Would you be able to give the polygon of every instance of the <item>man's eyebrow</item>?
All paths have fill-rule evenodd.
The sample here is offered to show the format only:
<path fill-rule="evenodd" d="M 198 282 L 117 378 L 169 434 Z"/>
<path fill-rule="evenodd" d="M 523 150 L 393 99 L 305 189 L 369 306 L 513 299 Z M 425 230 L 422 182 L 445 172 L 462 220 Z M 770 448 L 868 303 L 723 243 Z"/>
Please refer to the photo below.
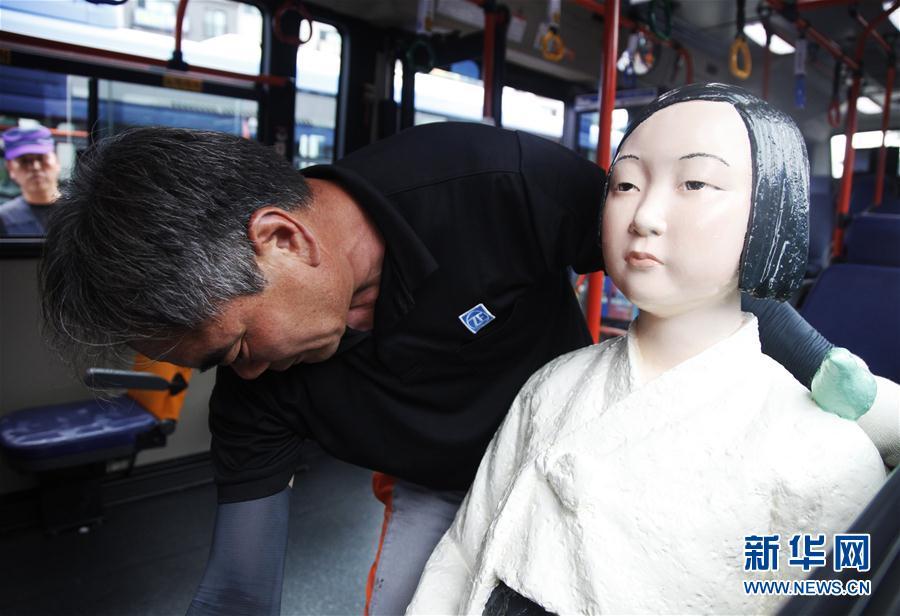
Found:
<path fill-rule="evenodd" d="M 224 362 L 230 351 L 234 347 L 234 342 L 226 346 L 209 353 L 201 363 L 199 369 L 200 373 L 205 372 L 219 365 Z"/>
<path fill-rule="evenodd" d="M 698 152 L 683 155 L 679 160 L 683 160 L 695 158 L 700 157 L 707 157 L 712 158 L 719 161 L 725 165 L 730 167 L 730 165 L 727 161 L 720 157 L 716 155 L 708 153 Z"/>

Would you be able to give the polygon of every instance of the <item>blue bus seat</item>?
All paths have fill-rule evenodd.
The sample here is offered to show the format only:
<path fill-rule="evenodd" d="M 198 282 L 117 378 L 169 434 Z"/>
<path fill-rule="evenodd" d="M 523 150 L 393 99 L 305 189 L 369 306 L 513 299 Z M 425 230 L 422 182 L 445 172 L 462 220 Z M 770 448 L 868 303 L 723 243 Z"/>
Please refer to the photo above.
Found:
<path fill-rule="evenodd" d="M 868 212 L 855 217 L 849 227 L 846 236 L 846 262 L 894 267 L 900 267 L 900 215 Z"/>
<path fill-rule="evenodd" d="M 102 481 L 111 475 L 131 473 L 139 452 L 146 449 L 165 446 L 168 436 L 173 433 L 181 410 L 190 373 L 166 362 L 151 362 L 140 356 L 134 361 L 138 372 L 151 373 L 161 377 L 166 391 L 148 391 L 129 389 L 126 395 L 26 408 L 0 416 L 0 449 L 12 469 L 25 473 L 34 473 L 38 478 L 41 517 L 45 530 L 53 533 L 73 527 L 88 528 L 101 522 L 103 518 Z"/>
<path fill-rule="evenodd" d="M 886 175 L 883 182 L 882 191 L 882 202 L 877 208 L 874 203 L 876 188 L 876 175 L 871 173 L 854 174 L 851 192 L 849 214 L 854 216 L 866 211 L 873 211 L 879 213 L 897 213 L 900 208 L 900 199 L 898 199 L 898 188 L 896 176 Z"/>
<path fill-rule="evenodd" d="M 23 409 L 0 417 L 0 445 L 12 467 L 25 472 L 38 472 L 133 456 L 143 445 L 141 437 L 159 426 L 158 419 L 127 395 L 109 399 L 98 398 L 91 400 Z"/>
<path fill-rule="evenodd" d="M 851 191 L 849 213 L 855 215 L 864 211 L 872 204 L 874 196 L 875 186 L 875 176 L 865 173 L 858 173 L 853 176 Z"/>
<path fill-rule="evenodd" d="M 897 317 L 897 307 L 900 303 L 900 268 L 854 263 L 840 263 L 829 266 L 813 286 L 800 310 L 805 319 L 832 343 L 848 349 L 863 359 L 873 373 L 895 381 L 900 381 L 900 321 Z"/>

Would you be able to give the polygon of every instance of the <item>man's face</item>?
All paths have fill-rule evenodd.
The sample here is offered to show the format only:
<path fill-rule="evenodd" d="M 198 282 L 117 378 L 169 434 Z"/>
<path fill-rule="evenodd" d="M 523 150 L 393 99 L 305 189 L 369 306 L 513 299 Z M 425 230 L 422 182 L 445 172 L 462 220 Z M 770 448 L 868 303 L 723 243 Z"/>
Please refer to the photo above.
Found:
<path fill-rule="evenodd" d="M 219 365 L 229 366 L 243 379 L 253 379 L 267 370 L 283 371 L 299 363 L 316 363 L 330 358 L 336 351 L 345 329 L 352 291 L 350 281 L 305 228 L 299 231 L 291 226 L 289 215 L 276 210 L 274 217 L 283 221 L 267 224 L 281 226 L 279 231 L 257 245 L 257 264 L 266 281 L 265 289 L 257 294 L 235 298 L 224 305 L 218 316 L 175 340 L 135 344 L 136 349 L 145 355 L 187 367 L 206 369 Z"/>
<path fill-rule="evenodd" d="M 60 172 L 60 165 L 54 152 L 43 154 L 26 154 L 7 161 L 7 169 L 11 178 L 20 186 L 27 201 L 30 194 L 56 193 Z"/>

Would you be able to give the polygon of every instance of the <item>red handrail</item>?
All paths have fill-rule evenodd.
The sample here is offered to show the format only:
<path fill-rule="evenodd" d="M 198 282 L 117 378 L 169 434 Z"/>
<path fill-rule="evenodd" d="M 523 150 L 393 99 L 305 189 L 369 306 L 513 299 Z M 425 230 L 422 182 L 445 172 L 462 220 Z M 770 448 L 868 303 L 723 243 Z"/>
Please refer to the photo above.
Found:
<path fill-rule="evenodd" d="M 46 127 L 54 137 L 66 138 L 70 137 L 81 138 L 87 138 L 89 134 L 88 130 L 74 129 L 63 129 L 48 127 Z M 19 126 L 16 124 L 0 124 L 0 132 Z"/>
<path fill-rule="evenodd" d="M 875 42 L 889 55 L 892 51 L 892 47 L 876 30 L 872 29 L 870 31 L 870 35 Z M 867 21 L 858 11 L 855 15 L 857 21 L 864 29 L 869 30 L 870 25 Z"/>
<path fill-rule="evenodd" d="M 483 118 L 495 121 L 493 110 L 494 90 L 494 74 L 495 22 L 496 16 L 493 11 L 485 10 L 484 15 L 485 21 L 483 47 L 482 77 L 483 87 Z"/>
<path fill-rule="evenodd" d="M 879 207 L 883 199 L 884 180 L 886 171 L 886 148 L 885 141 L 890 119 L 891 101 L 892 93 L 896 70 L 894 66 L 889 66 L 887 76 L 885 88 L 885 94 L 883 106 L 882 127 L 882 144 L 879 153 L 876 175 L 876 187 L 873 201 L 875 207 Z"/>
<path fill-rule="evenodd" d="M 859 62 L 855 61 L 844 53 L 838 44 L 829 38 L 819 32 L 805 19 L 801 17 L 796 19 L 796 25 L 798 29 L 804 31 L 807 36 L 835 58 L 841 61 L 847 66 L 855 71 L 860 70 Z M 782 12 L 786 11 L 786 3 L 782 0 L 765 0 L 771 7 L 777 11 Z"/>
<path fill-rule="evenodd" d="M 609 0 L 603 5 L 604 23 L 604 50 L 601 79 L 599 114 L 599 135 L 596 159 L 599 166 L 606 171 L 610 169 L 611 155 L 611 137 L 612 113 L 615 105 L 617 70 L 616 65 L 618 57 L 618 33 L 620 22 L 620 0 Z M 586 312 L 587 324 L 594 342 L 600 341 L 602 294 L 604 279 L 604 272 L 593 272 L 589 278 L 589 282 Z M 583 0 L 577 2 L 583 6 Z M 598 199 L 603 198 L 598 194 Z"/>
<path fill-rule="evenodd" d="M 689 83 L 693 82 L 693 64 L 692 57 L 689 51 L 675 41 L 662 39 L 655 34 L 647 25 L 633 20 L 625 16 L 619 16 L 618 18 L 620 27 L 628 28 L 639 31 L 652 40 L 672 49 L 681 57 L 684 62 L 685 68 L 685 83 Z M 600 3 L 595 0 L 571 0 L 576 4 L 593 12 L 601 16 L 605 16 L 606 10 L 606 5 Z"/>
<path fill-rule="evenodd" d="M 849 212 L 855 154 L 852 144 L 852 138 L 856 131 L 857 103 L 861 87 L 861 72 L 857 71 L 854 76 L 848 103 L 848 110 L 845 134 L 846 138 L 844 163 L 837 206 L 838 220 L 842 222 Z M 855 60 L 857 64 L 861 63 L 867 40 L 876 27 L 900 6 L 900 0 L 894 0 L 890 7 L 881 13 L 869 23 L 857 40 L 855 55 Z M 833 235 L 832 252 L 833 256 L 840 256 L 843 251 L 843 237 L 844 233 L 843 224 L 837 224 Z M 890 109 L 889 104 L 885 109 L 885 114 Z"/>
<path fill-rule="evenodd" d="M 287 83 L 287 79 L 283 77 L 270 75 L 250 75 L 203 67 L 191 66 L 188 72 L 169 70 L 167 61 L 163 60 L 108 50 L 98 49 L 80 45 L 38 38 L 4 31 L 0 31 L 0 42 L 43 50 L 69 53 L 90 58 L 141 65 L 142 69 L 153 67 L 163 69 L 161 74 L 169 74 L 181 77 L 191 77 L 195 75 L 197 79 L 204 77 L 213 77 L 251 83 L 258 83 L 275 86 L 283 86 Z"/>
<path fill-rule="evenodd" d="M 840 6 L 846 6 L 856 2 L 859 0 L 797 0 L 797 9 L 801 11 Z"/>
<path fill-rule="evenodd" d="M 181 53 L 183 24 L 188 0 L 180 0 L 177 9 L 175 31 L 175 47 L 173 55 L 173 60 L 177 62 L 183 62 Z"/>

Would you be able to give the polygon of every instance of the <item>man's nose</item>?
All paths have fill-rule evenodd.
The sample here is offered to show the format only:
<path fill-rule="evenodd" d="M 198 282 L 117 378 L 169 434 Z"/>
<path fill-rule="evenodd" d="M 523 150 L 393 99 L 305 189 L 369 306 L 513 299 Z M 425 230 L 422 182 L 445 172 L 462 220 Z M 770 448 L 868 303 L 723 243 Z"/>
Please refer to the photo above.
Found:
<path fill-rule="evenodd" d="M 643 237 L 656 236 L 662 235 L 666 230 L 666 206 L 661 196 L 655 194 L 651 191 L 641 202 L 635 212 L 633 220 L 631 224 L 631 229 L 637 234 Z"/>
<path fill-rule="evenodd" d="M 256 378 L 269 368 L 269 362 L 259 361 L 244 361 L 242 362 L 232 364 L 231 367 L 239 377 L 245 380 L 251 380 Z"/>

